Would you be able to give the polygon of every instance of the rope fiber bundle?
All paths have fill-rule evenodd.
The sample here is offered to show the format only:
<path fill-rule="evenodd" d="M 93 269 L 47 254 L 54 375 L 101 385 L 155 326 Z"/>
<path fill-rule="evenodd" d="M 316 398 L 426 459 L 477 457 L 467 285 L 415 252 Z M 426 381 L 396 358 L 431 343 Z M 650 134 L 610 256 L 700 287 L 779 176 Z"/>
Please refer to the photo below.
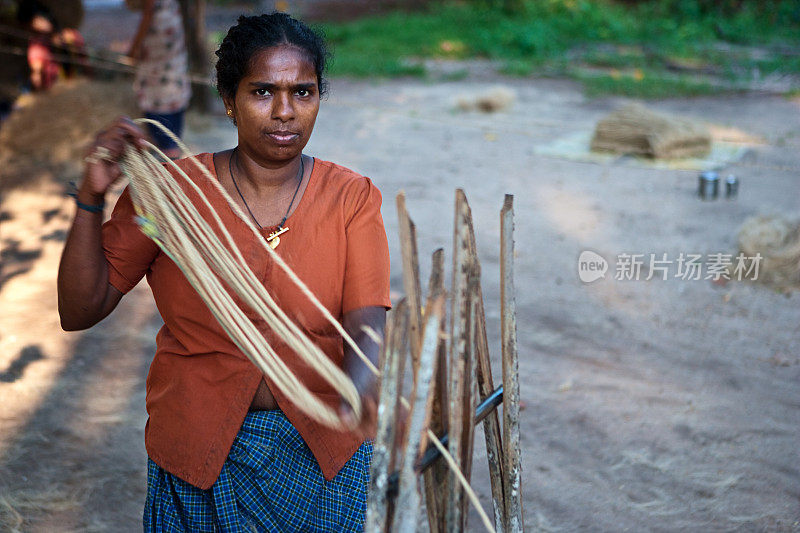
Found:
<path fill-rule="evenodd" d="M 240 350 L 288 397 L 308 416 L 331 427 L 339 427 L 341 423 L 338 413 L 320 400 L 291 371 L 233 298 L 232 292 L 258 314 L 277 336 L 335 389 L 351 407 L 357 421 L 361 415 L 361 404 L 358 392 L 346 373 L 318 348 L 277 304 L 250 268 L 216 212 L 197 186 L 184 171 L 151 144 L 149 148 L 167 163 L 173 173 L 151 153 L 128 146 L 120 164 L 122 171 L 129 179 L 132 198 L 142 230 L 173 260 L 208 306 L 213 315 Z M 205 166 L 190 156 L 191 161 L 220 193 L 252 231 L 262 248 L 321 312 L 369 367 L 378 372 L 341 325 L 319 301 L 273 249 Z M 178 182 L 179 178 L 192 189 L 211 215 L 213 225 L 205 219 Z M 138 119 L 138 123 L 151 123 L 175 139 L 184 153 L 190 155 L 185 146 L 157 121 Z"/>

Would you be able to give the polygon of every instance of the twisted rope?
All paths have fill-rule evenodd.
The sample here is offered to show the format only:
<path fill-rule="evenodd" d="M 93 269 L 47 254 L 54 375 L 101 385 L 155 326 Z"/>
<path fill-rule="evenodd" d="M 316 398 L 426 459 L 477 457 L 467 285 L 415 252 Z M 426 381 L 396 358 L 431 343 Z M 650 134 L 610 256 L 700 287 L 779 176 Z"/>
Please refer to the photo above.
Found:
<path fill-rule="evenodd" d="M 339 427 L 341 423 L 337 412 L 323 402 L 304 385 L 283 361 L 234 299 L 234 294 L 257 313 L 279 338 L 338 392 L 351 407 L 357 420 L 361 415 L 361 404 L 358 392 L 350 379 L 303 331 L 278 305 L 250 268 L 216 211 L 194 181 L 179 167 L 154 146 L 147 142 L 148 151 L 140 151 L 129 145 L 120 163 L 123 173 L 129 178 L 131 195 L 141 228 L 178 266 L 233 342 L 286 395 L 308 416 L 330 427 Z M 337 330 L 370 369 L 377 375 L 377 370 L 339 323 L 275 251 L 205 166 L 193 157 L 188 159 L 200 170 L 251 230 L 258 243 L 309 300 Z M 179 179 L 196 193 L 200 204 L 207 208 L 210 221 L 203 217 L 180 185 Z M 177 142 L 184 154 L 190 155 L 185 145 L 157 121 L 138 119 L 137 123 L 148 123 L 160 128 Z M 163 160 L 172 171 L 168 170 L 158 159 Z"/>

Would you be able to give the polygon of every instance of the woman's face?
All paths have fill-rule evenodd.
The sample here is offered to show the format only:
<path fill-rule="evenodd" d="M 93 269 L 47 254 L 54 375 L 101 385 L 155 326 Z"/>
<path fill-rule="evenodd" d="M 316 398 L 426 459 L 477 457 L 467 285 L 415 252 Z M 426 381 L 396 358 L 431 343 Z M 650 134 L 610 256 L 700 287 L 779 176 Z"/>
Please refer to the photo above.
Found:
<path fill-rule="evenodd" d="M 314 66 L 303 51 L 287 44 L 258 51 L 252 58 L 247 74 L 240 80 L 234 100 L 225 99 L 226 107 L 233 111 L 238 129 L 239 145 L 250 156 L 265 166 L 290 160 L 300 154 L 311 136 L 320 104 L 319 88 Z"/>

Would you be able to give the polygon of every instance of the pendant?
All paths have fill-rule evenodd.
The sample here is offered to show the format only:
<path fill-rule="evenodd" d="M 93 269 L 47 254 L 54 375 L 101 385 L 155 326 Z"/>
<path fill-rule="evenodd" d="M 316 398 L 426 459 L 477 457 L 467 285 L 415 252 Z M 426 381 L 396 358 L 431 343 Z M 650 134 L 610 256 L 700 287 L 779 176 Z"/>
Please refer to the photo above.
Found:
<path fill-rule="evenodd" d="M 284 227 L 270 233 L 267 237 L 267 241 L 270 246 L 274 251 L 280 243 L 280 235 L 288 231 L 289 229 L 288 227 Z"/>

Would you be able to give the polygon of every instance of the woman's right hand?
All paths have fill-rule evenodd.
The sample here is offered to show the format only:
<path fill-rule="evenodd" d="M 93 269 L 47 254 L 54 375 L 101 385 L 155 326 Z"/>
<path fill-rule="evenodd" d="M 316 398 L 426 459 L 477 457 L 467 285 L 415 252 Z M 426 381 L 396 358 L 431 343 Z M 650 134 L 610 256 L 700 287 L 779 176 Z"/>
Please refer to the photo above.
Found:
<path fill-rule="evenodd" d="M 79 190 L 79 195 L 87 200 L 95 199 L 87 203 L 101 203 L 110 187 L 121 177 L 121 171 L 118 162 L 123 155 L 128 144 L 132 144 L 139 149 L 143 149 L 146 138 L 142 130 L 128 117 L 119 117 L 106 129 L 101 131 L 87 151 L 84 179 Z"/>

